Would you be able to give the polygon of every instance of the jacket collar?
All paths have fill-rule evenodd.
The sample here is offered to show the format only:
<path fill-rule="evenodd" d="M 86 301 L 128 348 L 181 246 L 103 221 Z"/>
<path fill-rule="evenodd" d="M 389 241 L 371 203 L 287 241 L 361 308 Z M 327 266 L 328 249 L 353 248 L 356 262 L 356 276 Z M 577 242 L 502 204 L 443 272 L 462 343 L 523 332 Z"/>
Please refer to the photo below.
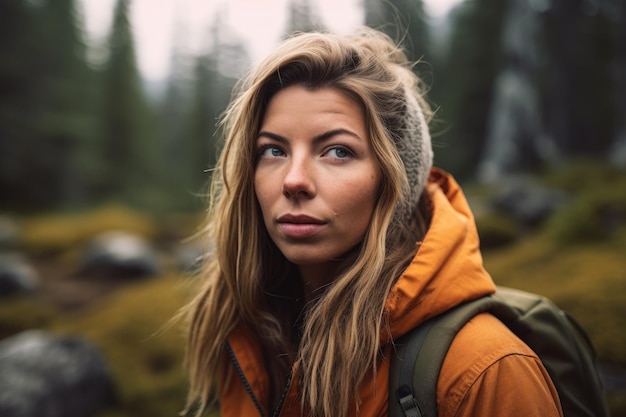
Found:
<path fill-rule="evenodd" d="M 413 260 L 391 290 L 384 309 L 388 315 L 391 332 L 382 332 L 382 343 L 386 344 L 390 338 L 396 339 L 429 318 L 445 311 L 463 302 L 495 292 L 495 285 L 483 266 L 482 256 L 479 250 L 479 239 L 473 215 L 459 185 L 448 173 L 432 168 L 426 188 L 431 200 L 433 209 L 430 227 Z"/>

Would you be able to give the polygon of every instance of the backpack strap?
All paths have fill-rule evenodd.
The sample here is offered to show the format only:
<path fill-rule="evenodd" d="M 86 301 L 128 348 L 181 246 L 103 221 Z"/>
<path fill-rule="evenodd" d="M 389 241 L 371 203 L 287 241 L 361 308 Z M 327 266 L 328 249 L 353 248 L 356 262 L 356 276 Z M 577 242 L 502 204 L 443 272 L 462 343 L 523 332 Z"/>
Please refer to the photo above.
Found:
<path fill-rule="evenodd" d="M 496 293 L 460 305 L 425 322 L 396 341 L 391 357 L 389 389 L 389 417 L 437 417 L 436 388 L 440 370 L 452 340 L 467 321 L 479 313 L 488 312 L 500 320 L 538 355 L 558 391 L 564 415 L 591 417 L 605 417 L 610 415 L 606 401 L 603 383 L 597 367 L 597 356 L 586 333 L 573 318 L 544 297 L 519 290 L 499 286 Z"/>
<path fill-rule="evenodd" d="M 411 362 L 416 360 L 419 354 L 425 339 L 435 322 L 431 319 L 412 330 L 394 342 L 390 369 L 389 404 L 388 417 L 425 417 L 420 408 L 425 406 L 424 402 L 421 406 L 415 397 L 413 390 L 413 383 L 415 363 Z"/>
<path fill-rule="evenodd" d="M 400 338 L 395 343 L 390 367 L 389 404 L 389 417 L 437 417 L 436 388 L 440 370 L 447 352 L 452 341 L 464 324 L 477 314 L 489 310 L 494 302 L 491 296 L 487 296 L 462 304 L 428 320 Z"/>

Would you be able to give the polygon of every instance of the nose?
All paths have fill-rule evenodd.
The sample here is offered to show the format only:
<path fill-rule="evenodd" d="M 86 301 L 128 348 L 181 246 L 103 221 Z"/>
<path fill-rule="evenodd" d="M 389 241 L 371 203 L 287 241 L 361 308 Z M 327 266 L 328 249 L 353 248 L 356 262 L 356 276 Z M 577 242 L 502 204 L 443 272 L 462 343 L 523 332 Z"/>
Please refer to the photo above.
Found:
<path fill-rule="evenodd" d="M 302 198 L 306 199 L 314 197 L 316 193 L 313 168 L 310 162 L 303 158 L 292 158 L 285 176 L 283 180 L 283 193 L 287 198 L 296 199 Z"/>

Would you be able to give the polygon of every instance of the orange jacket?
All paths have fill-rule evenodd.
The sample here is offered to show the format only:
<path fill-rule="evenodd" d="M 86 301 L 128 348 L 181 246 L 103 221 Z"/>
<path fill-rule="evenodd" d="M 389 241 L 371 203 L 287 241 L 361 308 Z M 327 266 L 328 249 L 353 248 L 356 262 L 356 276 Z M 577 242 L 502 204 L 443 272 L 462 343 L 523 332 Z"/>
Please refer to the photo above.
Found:
<path fill-rule="evenodd" d="M 427 187 L 434 209 L 429 230 L 414 259 L 392 289 L 386 303 L 386 309 L 389 313 L 391 333 L 383 332 L 381 343 L 385 356 L 378 369 L 375 381 L 366 381 L 361 390 L 360 417 L 387 417 L 389 364 L 393 347 L 391 342 L 426 320 L 463 302 L 494 292 L 495 286 L 489 274 L 484 270 L 473 216 L 462 192 L 452 177 L 433 168 Z M 437 385 L 437 399 L 440 417 L 554 417 L 562 415 L 557 393 L 545 369 L 533 351 L 496 319 L 488 314 L 481 314 L 470 321 L 455 338 L 445 359 Z M 260 348 L 242 329 L 236 329 L 229 337 L 230 348 L 239 366 L 230 381 L 221 389 L 220 404 L 222 417 L 272 416 L 268 409 L 269 383 Z M 298 396 L 298 384 L 294 381 L 286 393 L 279 417 L 300 416 L 301 412 Z"/>

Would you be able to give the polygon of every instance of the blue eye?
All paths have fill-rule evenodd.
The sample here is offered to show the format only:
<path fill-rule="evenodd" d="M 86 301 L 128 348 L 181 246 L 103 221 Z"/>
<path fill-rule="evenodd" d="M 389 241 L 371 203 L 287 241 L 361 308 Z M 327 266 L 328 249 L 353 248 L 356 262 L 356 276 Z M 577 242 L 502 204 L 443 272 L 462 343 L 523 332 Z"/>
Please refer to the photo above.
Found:
<path fill-rule="evenodd" d="M 279 157 L 284 155 L 284 152 L 279 148 L 275 146 L 266 146 L 262 148 L 261 148 L 259 152 L 259 156 L 264 157 Z"/>
<path fill-rule="evenodd" d="M 340 159 L 349 158 L 352 154 L 349 150 L 343 147 L 333 147 L 335 148 L 331 148 L 328 152 L 329 156 L 334 157 Z"/>

